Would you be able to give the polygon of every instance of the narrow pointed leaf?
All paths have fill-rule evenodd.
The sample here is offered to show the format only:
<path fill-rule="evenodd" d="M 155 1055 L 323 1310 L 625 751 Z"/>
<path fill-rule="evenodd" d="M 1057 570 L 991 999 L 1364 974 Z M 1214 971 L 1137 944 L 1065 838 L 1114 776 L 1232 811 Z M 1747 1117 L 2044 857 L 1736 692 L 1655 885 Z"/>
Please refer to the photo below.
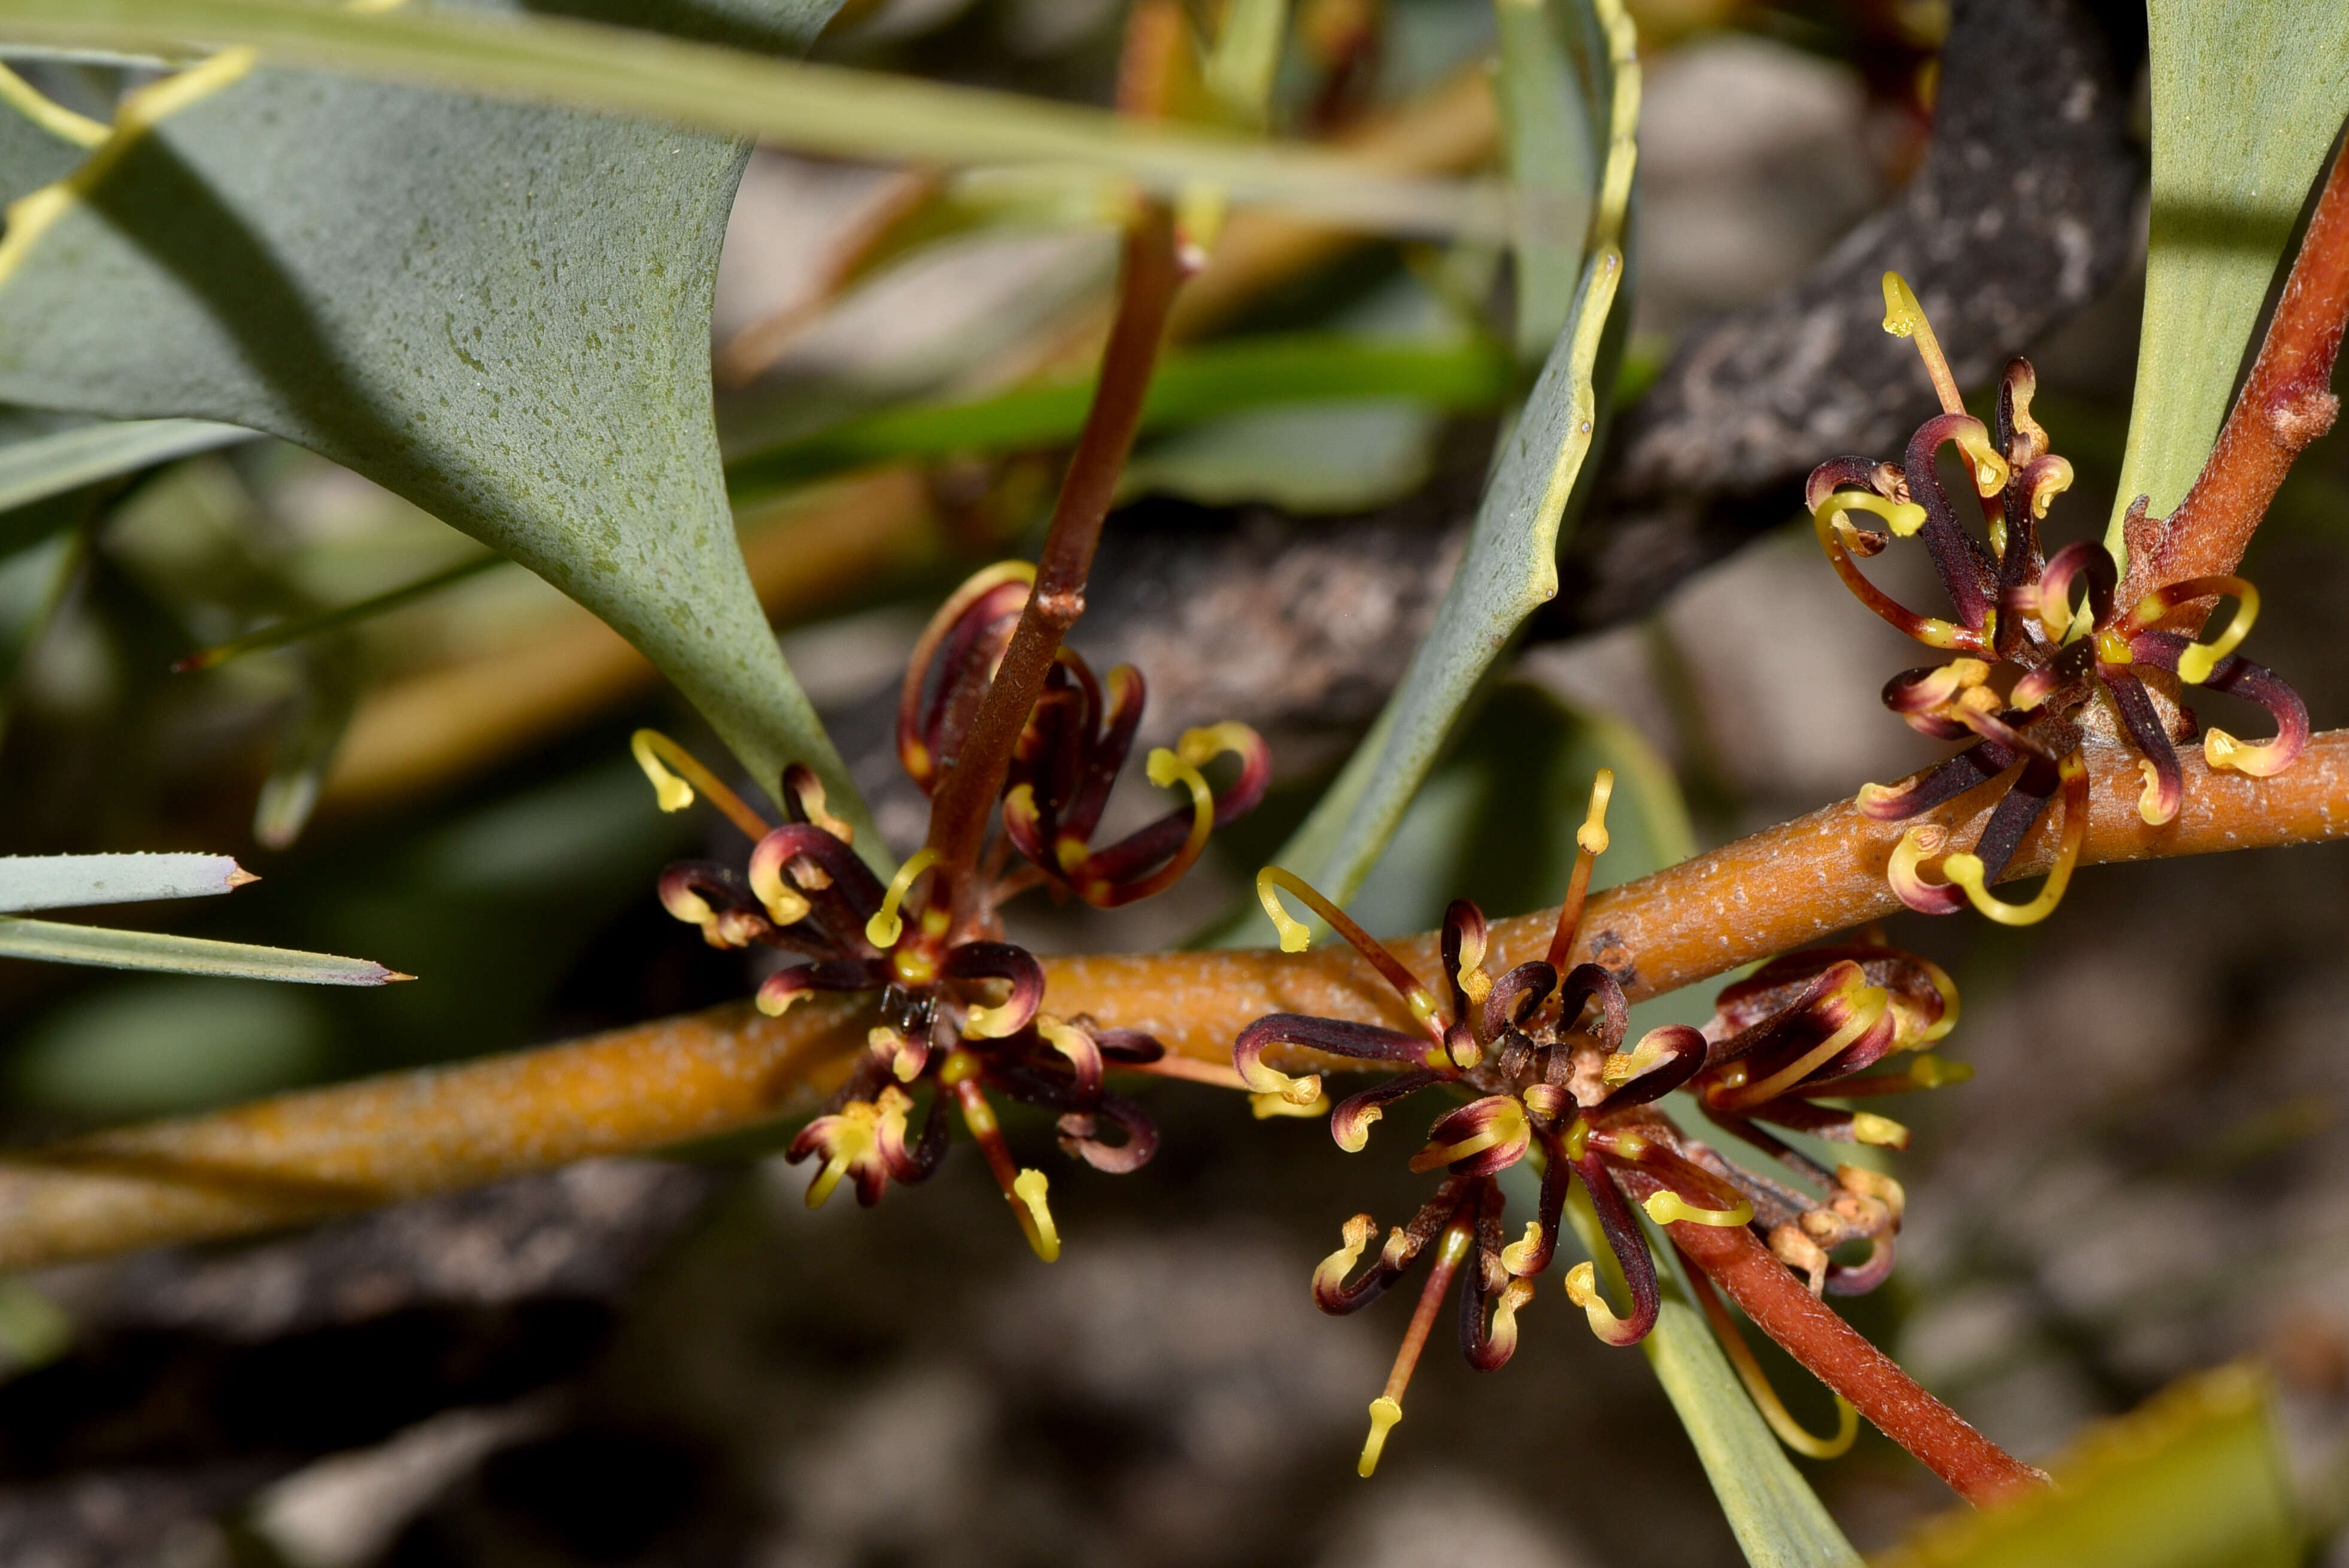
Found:
<path fill-rule="evenodd" d="M 1376 400 L 1455 411 L 1494 408 L 1506 394 L 1509 367 L 1505 355 L 1485 341 L 1436 345 L 1387 342 L 1330 334 L 1298 334 L 1238 340 L 1170 356 L 1154 376 L 1143 413 L 1142 430 L 1151 434 L 1264 407 Z M 898 406 L 740 453 L 728 464 L 729 481 L 740 500 L 865 463 L 1050 448 L 1072 441 L 1081 428 L 1093 387 L 1092 377 L 1017 388 L 978 400 Z"/>
<path fill-rule="evenodd" d="M 166 852 L 0 857 L 0 911 L 17 912 L 222 894 L 254 880 L 231 856 Z"/>
<path fill-rule="evenodd" d="M 233 52 L 149 90 L 74 175 L 16 205 L 0 254 L 0 399 L 116 418 L 197 416 L 281 435 L 367 476 L 539 573 L 624 634 L 695 703 L 754 777 L 771 788 L 790 760 L 813 765 L 844 816 L 861 823 L 864 810 L 811 707 L 784 666 L 743 568 L 725 491 L 712 416 L 708 335 L 716 258 L 746 150 L 740 143 L 628 119 L 263 66 Z M 691 13 L 720 36 L 788 44 L 810 36 L 830 12 L 825 0 L 743 0 Z M 280 21 L 368 20 L 329 6 L 277 5 Z M 503 24 L 421 10 L 405 18 L 423 29 Z M 160 15 L 169 5 L 68 6 L 84 16 Z"/>
<path fill-rule="evenodd" d="M 1462 561 L 1402 684 L 1330 790 L 1276 859 L 1341 902 L 1350 896 L 1383 848 L 1467 704 L 1527 617 L 1557 592 L 1557 550 L 1561 523 L 1601 415 L 1598 371 L 1625 263 L 1620 245 L 1632 172 L 1639 78 L 1632 26 L 1617 0 L 1591 0 L 1610 44 L 1611 81 L 1605 126 L 1593 128 L 1608 147 L 1588 253 L 1571 312 L 1511 433 L 1484 498 Z M 1517 148 L 1516 157 L 1533 158 L 1533 149 Z"/>
<path fill-rule="evenodd" d="M 1707 1473 L 1727 1522 L 1752 1568 L 1862 1568 L 1862 1561 L 1753 1405 L 1708 1326 L 1679 1282 L 1677 1260 L 1667 1254 L 1658 1270 L 1665 1292 L 1657 1322 L 1641 1346 Z M 1621 1272 L 1599 1230 L 1588 1198 L 1578 1183 L 1566 1212 L 1588 1254 L 1618 1301 L 1625 1299 Z"/>
<path fill-rule="evenodd" d="M 2245 5 L 2228 0 L 2150 0 L 2148 15 L 2153 131 L 2150 238 L 2137 372 L 2127 443 L 2107 543 L 2116 557 L 2122 553 L 2121 517 L 2136 494 L 2149 495 L 2151 515 L 2166 517 L 2184 496 L 2216 440 L 2251 335 L 2299 213 L 2349 109 L 2349 8 L 2334 4 Z"/>
<path fill-rule="evenodd" d="M 0 446 L 0 511 L 166 461 L 254 438 L 254 432 L 233 426 L 193 419 L 168 418 L 147 420 L 89 420 Z"/>
<path fill-rule="evenodd" d="M 1234 201 L 1271 203 L 1334 222 L 1397 232 L 1501 237 L 1508 232 L 1506 204 L 1489 186 L 1383 176 L 1344 156 L 1201 129 L 1147 126 L 1095 109 L 846 68 L 800 65 L 554 18 L 496 23 L 414 7 L 366 15 L 301 0 L 0 0 L 0 38 L 164 50 L 193 44 L 252 45 L 284 63 L 652 119 L 723 135 L 759 137 L 821 154 L 963 167 L 976 163 L 1050 163 L 1091 175 L 1133 180 L 1170 196 L 1193 184 L 1221 188 Z"/>
<path fill-rule="evenodd" d="M 0 957 L 92 966 L 334 985 L 370 986 L 409 978 L 373 962 L 326 954 L 147 932 L 117 930 L 0 916 Z"/>

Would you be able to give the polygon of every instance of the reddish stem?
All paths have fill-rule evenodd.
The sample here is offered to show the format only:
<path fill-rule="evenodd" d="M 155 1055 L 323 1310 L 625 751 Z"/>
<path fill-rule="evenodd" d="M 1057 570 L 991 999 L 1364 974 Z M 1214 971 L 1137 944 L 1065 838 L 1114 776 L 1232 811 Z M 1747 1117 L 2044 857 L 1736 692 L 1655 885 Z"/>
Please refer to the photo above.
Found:
<path fill-rule="evenodd" d="M 1723 1228 L 1681 1221 L 1667 1227 L 1673 1240 L 1757 1325 L 1799 1362 L 1969 1501 L 1982 1507 L 2047 1483 L 2044 1473 L 2010 1455 L 1914 1381 L 1899 1367 L 1816 1297 L 1744 1226 Z"/>
<path fill-rule="evenodd" d="M 2170 517 L 2153 530 L 2149 558 L 2140 565 L 2137 541 L 2129 541 L 2129 575 L 2123 603 L 2168 582 L 2233 573 L 2297 454 L 2331 427 L 2339 405 L 2329 386 L 2349 313 L 2349 160 L 2335 159 L 2246 384 L 2195 484 Z"/>
<path fill-rule="evenodd" d="M 966 897 L 987 825 L 1017 745 L 1068 630 L 1082 614 L 1084 586 L 1117 481 L 1132 447 L 1175 288 L 1181 280 L 1171 215 L 1161 204 L 1149 203 L 1126 236 L 1118 307 L 1091 409 L 1060 491 L 1030 597 L 990 686 L 974 718 L 954 767 L 934 797 L 928 838 L 956 898 Z"/>

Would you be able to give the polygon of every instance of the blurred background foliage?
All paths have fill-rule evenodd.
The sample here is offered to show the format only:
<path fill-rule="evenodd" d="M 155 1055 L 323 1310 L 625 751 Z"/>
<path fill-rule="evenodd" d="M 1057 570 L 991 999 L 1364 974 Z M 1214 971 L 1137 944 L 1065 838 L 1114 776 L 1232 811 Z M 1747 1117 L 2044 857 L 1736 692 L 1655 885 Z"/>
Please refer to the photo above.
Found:
<path fill-rule="evenodd" d="M 5 1554 L 26 1563 L 987 1563 L 1707 1564 L 1738 1560 L 1684 1439 L 1639 1358 L 1605 1351 L 1549 1292 L 1501 1377 L 1431 1357 L 1408 1433 L 1372 1489 L 1347 1463 L 1394 1314 L 1321 1321 L 1304 1284 L 1347 1213 L 1404 1207 L 1401 1165 L 1345 1160 L 1311 1124 L 1253 1125 L 1237 1100 L 1152 1086 L 1165 1152 L 1134 1181 L 1066 1184 L 1067 1260 L 1039 1271 L 962 1164 L 872 1213 L 806 1212 L 763 1137 L 683 1163 L 616 1162 L 280 1241 L 57 1270 L 0 1293 Z M 0 852 L 191 848 L 234 853 L 265 880 L 233 898 L 129 912 L 132 924 L 380 958 L 421 982 L 370 993 L 150 978 L 0 963 L 0 1125 L 16 1140 L 562 1038 L 740 997 L 758 975 L 659 912 L 653 876 L 730 830 L 656 810 L 625 743 L 651 723 L 714 756 L 714 738 L 625 644 L 549 586 L 377 486 L 282 441 L 220 444 L 0 513 Z M 2194 1370 L 2247 1357 L 2278 1391 L 2282 1438 L 2232 1384 L 2168 1428 L 2245 1453 L 2248 1520 L 2277 1441 L 2298 1500 L 2232 1539 L 2244 1562 L 2348 1561 L 2349 1335 L 2347 847 L 2095 872 L 2037 932 L 1903 917 L 1889 932 L 1953 971 L 1968 1009 L 1952 1047 L 1980 1076 L 1916 1111 L 1903 1269 L 1852 1318 L 2000 1441 L 2035 1460 Z M 1478 246 L 1286 240 L 1268 222 L 1194 287 L 1076 646 L 1144 666 L 1154 736 L 1238 711 L 1275 742 L 1278 789 L 1174 895 L 1107 918 L 1019 909 L 1015 934 L 1039 948 L 1165 946 L 1227 917 L 1397 679 L 1455 557 L 1511 381 L 1502 258 Z M 950 181 L 760 150 L 741 185 L 718 277 L 719 420 L 753 586 L 896 849 L 924 823 L 889 758 L 887 723 L 903 657 L 936 595 L 978 562 L 1032 546 L 1106 316 L 1113 242 L 1095 213 L 1009 181 Z M 1853 607 L 1791 520 L 1621 626 L 1526 646 L 1491 686 L 1353 905 L 1374 932 L 1426 930 L 1455 895 L 1511 913 L 1557 896 L 1590 770 L 1619 771 L 1607 886 L 1902 772 L 1935 754 L 1876 707 L 1904 645 Z M 1612 396 L 1630 407 L 1693 326 L 1789 287 L 1918 170 L 1948 11 L 1931 0 L 1636 3 L 1646 84 L 1631 316 Z M 1495 156 L 1481 81 L 1495 32 L 1484 0 L 1306 0 L 1279 79 L 1276 122 L 1296 133 L 1392 135 L 1426 169 L 1477 167 Z M 1107 102 L 1123 9 L 1108 0 L 851 0 L 815 57 L 1095 103 Z M 2349 442 L 2336 433 L 2302 458 L 2245 569 L 2269 596 L 2260 638 L 2325 728 L 2349 720 L 2334 616 L 2349 613 Z M 2035 343 L 2040 418 L 2080 472 L 2056 536 L 2093 537 L 2121 469 L 2142 264 Z M 1801 1467 L 1863 1550 L 1890 1548 L 1945 1500 L 1907 1457 L 1870 1433 L 1846 1460 Z M 398 606 L 184 675 L 190 655 L 449 574 Z M 33 74 L 60 102 L 100 117 L 138 70 L 50 62 Z M 2089 6 L 2141 96 L 2143 17 Z M 2084 1562 L 1940 1538 L 1916 1562 Z M 1796 1415 L 1822 1426 L 1826 1401 L 1769 1352 Z M 1708 1014 L 1711 990 L 1650 1003 L 1639 1026 Z"/>

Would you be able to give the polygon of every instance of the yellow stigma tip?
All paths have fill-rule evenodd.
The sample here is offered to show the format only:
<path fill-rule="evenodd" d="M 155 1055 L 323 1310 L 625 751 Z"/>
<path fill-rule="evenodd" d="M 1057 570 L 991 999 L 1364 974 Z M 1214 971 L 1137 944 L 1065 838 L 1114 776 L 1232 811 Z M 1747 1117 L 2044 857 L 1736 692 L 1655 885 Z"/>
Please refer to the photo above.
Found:
<path fill-rule="evenodd" d="M 1040 1259 L 1048 1263 L 1056 1261 L 1060 1254 L 1061 1242 L 1047 1201 L 1049 1181 L 1044 1173 L 1033 1168 L 1024 1168 L 1013 1181 L 1011 1196 L 1025 1207 L 1027 1222 L 1022 1228 L 1028 1231 L 1031 1246 Z"/>
<path fill-rule="evenodd" d="M 1934 1056 L 1918 1056 L 1910 1064 L 1909 1077 L 1919 1088 L 1929 1089 L 1962 1083 L 1974 1077 L 1974 1070 L 1969 1063 L 1948 1061 Z"/>
<path fill-rule="evenodd" d="M 1586 820 L 1577 831 L 1577 842 L 1581 849 L 1594 855 L 1606 852 L 1610 841 L 1605 820 L 1615 779 L 1612 769 L 1599 769 L 1594 778 Z"/>
<path fill-rule="evenodd" d="M 1369 1408 L 1371 1428 L 1358 1463 L 1358 1475 L 1367 1479 L 1372 1475 L 1380 1460 L 1389 1433 L 1402 1418 L 1402 1407 L 1394 1399 L 1381 1396 L 1371 1402 Z"/>
<path fill-rule="evenodd" d="M 666 738 L 650 729 L 637 729 L 631 738 L 631 751 L 640 768 L 655 789 L 657 806 L 665 812 L 675 812 L 689 807 L 696 798 L 691 786 L 667 768 L 656 755 L 655 746 Z"/>
<path fill-rule="evenodd" d="M 1272 922 L 1278 934 L 1280 950 L 1286 953 L 1301 953 L 1309 950 L 1310 934 L 1308 926 L 1289 916 L 1280 903 L 1274 880 L 1279 868 L 1268 866 L 1261 869 L 1257 879 L 1257 890 L 1260 903 Z"/>
<path fill-rule="evenodd" d="M 889 883 L 880 910 L 867 921 L 865 931 L 866 939 L 874 946 L 885 950 L 896 943 L 904 932 L 899 909 L 916 880 L 939 859 L 936 849 L 925 848 L 905 861 Z"/>
<path fill-rule="evenodd" d="M 1331 1104 L 1325 1094 L 1318 1093 L 1308 1101 L 1300 1103 L 1281 1093 L 1257 1093 L 1250 1096 L 1252 1116 L 1258 1120 L 1282 1117 L 1310 1118 L 1322 1116 L 1330 1110 Z"/>
<path fill-rule="evenodd" d="M 1923 318 L 1921 308 L 1912 290 L 1897 272 L 1888 271 L 1882 276 L 1882 289 L 1885 304 L 1883 329 L 1889 335 L 1900 337 L 1911 337 Z"/>
<path fill-rule="evenodd" d="M 1909 1130 L 1906 1126 L 1885 1117 L 1867 1112 L 1855 1113 L 1851 1126 L 1854 1138 L 1860 1144 L 1905 1150 L 1909 1143 Z"/>
<path fill-rule="evenodd" d="M 1721 1228 L 1734 1228 L 1750 1223 L 1754 1215 L 1751 1203 L 1742 1199 L 1730 1210 L 1713 1210 L 1690 1204 L 1676 1192 L 1664 1189 L 1651 1194 L 1641 1206 L 1652 1221 L 1661 1225 L 1684 1222 Z"/>

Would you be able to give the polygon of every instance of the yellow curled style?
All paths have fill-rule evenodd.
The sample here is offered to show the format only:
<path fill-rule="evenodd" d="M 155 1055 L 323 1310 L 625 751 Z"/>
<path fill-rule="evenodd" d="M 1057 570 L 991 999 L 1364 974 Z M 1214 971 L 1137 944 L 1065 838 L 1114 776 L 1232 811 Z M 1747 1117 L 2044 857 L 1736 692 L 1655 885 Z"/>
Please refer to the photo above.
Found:
<path fill-rule="evenodd" d="M 1309 950 L 1310 938 L 1309 928 L 1288 914 L 1278 897 L 1278 886 L 1299 881 L 1280 868 L 1268 865 L 1260 869 L 1256 879 L 1256 888 L 1260 903 L 1275 926 L 1280 948 L 1284 953 L 1301 953 Z"/>
<path fill-rule="evenodd" d="M 1972 853 L 1953 853 L 1943 859 L 1942 872 L 1949 882 L 1961 888 L 1976 912 L 2002 924 L 2018 926 L 2035 923 L 2046 918 L 2059 905 L 2085 840 L 2089 793 L 2087 771 L 2080 751 L 2074 750 L 2058 765 L 2064 786 L 2064 819 L 2058 854 L 2038 895 L 2024 903 L 2008 903 L 1996 899 L 1987 889 L 1982 862 Z"/>
<path fill-rule="evenodd" d="M 771 827 L 687 748 L 658 730 L 640 727 L 631 735 L 630 748 L 635 759 L 655 789 L 657 805 L 665 812 L 675 812 L 693 804 L 697 789 L 754 841 L 766 836 Z"/>
<path fill-rule="evenodd" d="M 1021 1226 L 1040 1260 L 1049 1263 L 1057 1261 L 1061 1249 L 1061 1240 L 1046 1199 L 1050 1182 L 1044 1173 L 1033 1168 L 1023 1168 L 1013 1181 L 1010 1196 L 1024 1208 Z"/>
<path fill-rule="evenodd" d="M 2228 594 L 2236 598 L 2236 612 L 2220 635 L 2209 643 L 2195 642 L 2181 651 L 2177 666 L 2179 678 L 2188 685 L 2207 682 L 2220 659 L 2231 654 L 2241 644 L 2257 619 L 2261 603 L 2259 590 L 2245 579 L 2234 576 L 2213 576 L 2189 580 L 2168 586 L 2147 596 L 2132 614 L 2132 621 L 2147 624 L 2178 603 L 2209 595 Z"/>
<path fill-rule="evenodd" d="M 1820 1439 L 1804 1429 L 1786 1409 L 1711 1283 L 1698 1267 L 1692 1265 L 1683 1270 L 1716 1337 L 1757 1409 L 1780 1441 L 1795 1452 L 1815 1460 L 1836 1459 L 1849 1450 L 1857 1438 L 1858 1420 L 1857 1409 L 1839 1394 L 1836 1395 L 1837 1430 L 1832 1438 Z"/>
<path fill-rule="evenodd" d="M 876 947 L 886 950 L 898 941 L 903 930 L 903 921 L 899 912 L 903 902 L 916 879 L 940 858 L 935 849 L 926 847 L 905 861 L 888 884 L 881 908 L 868 920 L 865 929 L 866 939 Z"/>
<path fill-rule="evenodd" d="M 1741 1198 L 1730 1210 L 1713 1210 L 1690 1204 L 1672 1190 L 1663 1189 L 1651 1195 L 1641 1206 L 1650 1218 L 1661 1226 L 1681 1222 L 1692 1222 L 1719 1228 L 1736 1228 L 1751 1223 L 1754 1212 L 1750 1202 Z"/>

